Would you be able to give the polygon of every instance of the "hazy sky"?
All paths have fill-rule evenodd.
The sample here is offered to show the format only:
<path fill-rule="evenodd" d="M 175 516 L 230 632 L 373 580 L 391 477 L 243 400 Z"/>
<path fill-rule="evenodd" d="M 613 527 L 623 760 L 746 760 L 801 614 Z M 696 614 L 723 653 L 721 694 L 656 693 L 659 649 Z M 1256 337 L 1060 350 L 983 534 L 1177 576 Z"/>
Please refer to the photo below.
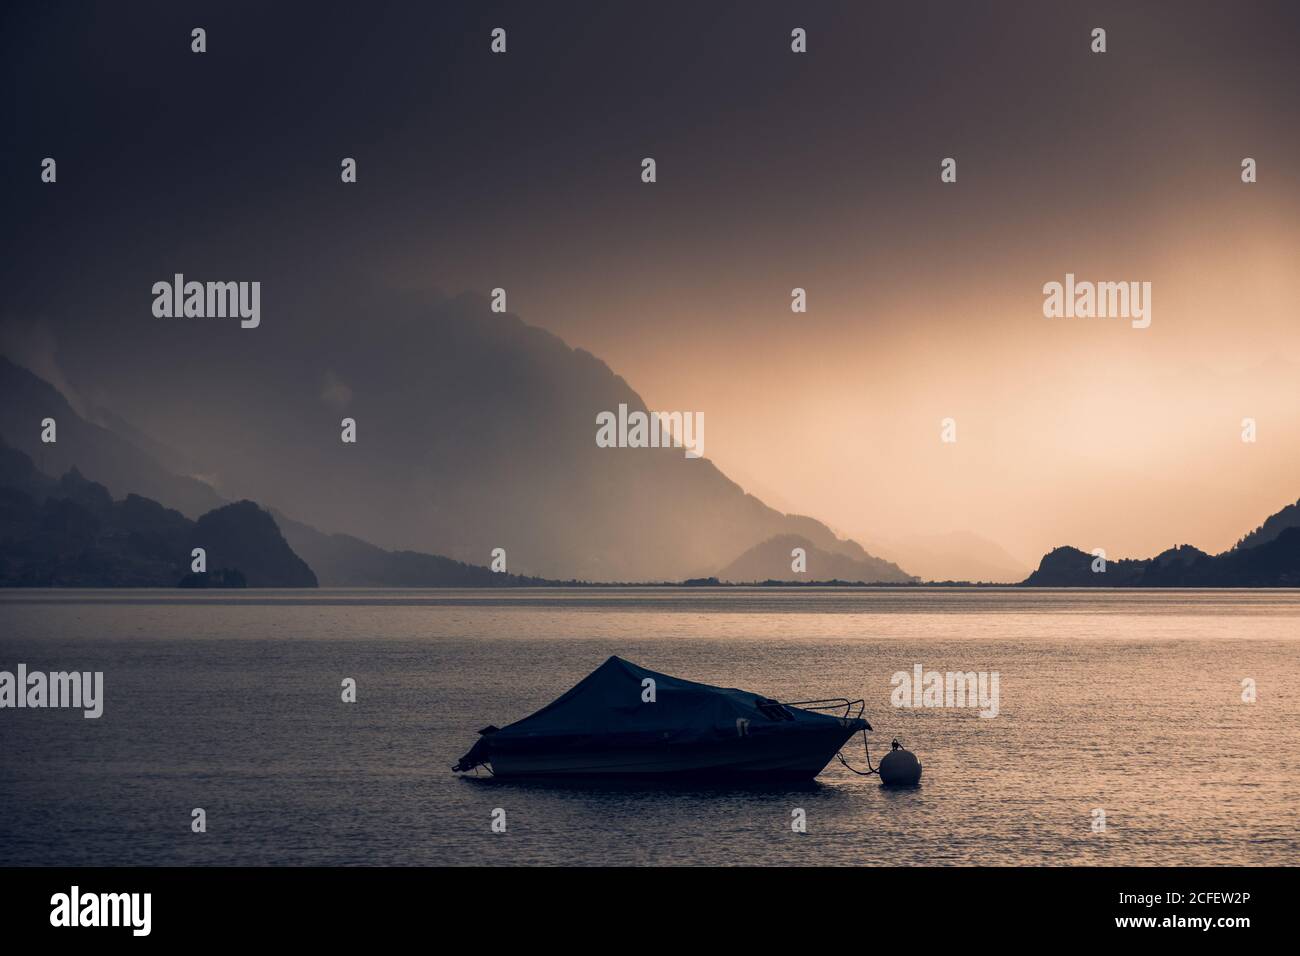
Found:
<path fill-rule="evenodd" d="M 184 268 L 208 278 L 262 278 L 268 319 L 306 336 L 319 324 L 356 320 L 331 313 L 319 284 L 508 291 L 511 311 L 600 356 L 655 408 L 705 412 L 710 459 L 773 505 L 810 514 L 863 541 L 963 529 L 984 533 L 1028 561 L 1058 543 L 1142 557 L 1179 542 L 1220 550 L 1300 493 L 1300 8 L 1292 3 L 814 3 L 519 4 L 450 4 L 322 4 L 296 16 L 261 3 L 88 5 L 5 4 L 0 41 L 6 348 L 39 326 L 59 349 L 115 359 L 143 348 L 136 321 L 151 282 Z M 1152 326 L 1137 330 L 1125 320 L 1044 319 L 1042 286 L 1069 273 L 1088 280 L 1152 282 Z M 57 193 L 38 181 L 43 156 L 59 159 Z M 358 158 L 359 183 L 339 186 L 341 157 Z M 489 30 L 507 28 L 508 54 L 489 54 Z M 189 52 L 191 27 L 207 27 L 209 53 Z M 809 53 L 790 53 L 790 29 L 807 28 Z M 790 313 L 793 286 L 808 289 L 809 313 Z M 1091 28 L 1107 29 L 1107 53 L 1089 52 Z M 639 182 L 644 156 L 658 161 L 658 183 Z M 957 183 L 939 182 L 942 158 L 957 159 Z M 1242 184 L 1240 162 L 1257 159 L 1259 182 Z M 940 443 L 942 418 L 957 420 L 957 443 Z M 1244 417 L 1258 421 L 1258 442 L 1240 441 Z"/>

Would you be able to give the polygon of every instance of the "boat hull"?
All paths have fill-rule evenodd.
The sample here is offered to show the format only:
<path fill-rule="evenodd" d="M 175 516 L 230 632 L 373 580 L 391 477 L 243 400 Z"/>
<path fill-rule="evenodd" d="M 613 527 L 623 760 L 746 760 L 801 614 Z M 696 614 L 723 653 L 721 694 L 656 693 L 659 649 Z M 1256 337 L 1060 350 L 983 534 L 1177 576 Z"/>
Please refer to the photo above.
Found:
<path fill-rule="evenodd" d="M 852 725 L 792 733 L 746 736 L 692 744 L 655 743 L 636 746 L 564 748 L 539 741 L 536 746 L 516 747 L 507 752 L 493 752 L 489 762 L 494 776 L 508 779 L 536 777 L 744 780 L 808 781 L 816 777 L 861 725 L 859 721 L 850 721 Z"/>

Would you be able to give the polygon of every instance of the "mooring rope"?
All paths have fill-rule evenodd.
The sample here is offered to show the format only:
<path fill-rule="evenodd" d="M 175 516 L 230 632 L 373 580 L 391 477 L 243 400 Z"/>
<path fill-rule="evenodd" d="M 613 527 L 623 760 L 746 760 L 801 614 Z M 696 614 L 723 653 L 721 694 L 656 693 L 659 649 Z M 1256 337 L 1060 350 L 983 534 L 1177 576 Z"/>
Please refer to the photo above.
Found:
<path fill-rule="evenodd" d="M 864 751 L 869 770 L 864 772 L 857 769 L 851 766 L 843 755 L 842 751 L 837 752 L 836 756 L 845 767 L 853 773 L 862 776 L 878 775 L 879 771 L 877 767 L 872 767 L 866 730 L 861 731 L 864 747 Z"/>

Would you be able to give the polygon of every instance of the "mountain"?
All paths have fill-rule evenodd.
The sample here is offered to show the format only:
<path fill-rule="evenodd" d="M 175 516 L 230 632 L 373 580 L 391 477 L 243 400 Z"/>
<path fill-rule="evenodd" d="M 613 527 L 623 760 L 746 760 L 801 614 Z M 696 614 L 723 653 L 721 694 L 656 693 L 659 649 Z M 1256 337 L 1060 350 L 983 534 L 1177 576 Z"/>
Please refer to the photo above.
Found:
<path fill-rule="evenodd" d="M 179 455 L 104 407 L 94 408 L 95 423 L 83 419 L 56 388 L 29 372 L 0 357 L 0 390 L 10 412 L 0 432 L 18 440 L 24 436 L 23 422 L 35 421 L 38 427 L 30 429 L 28 448 L 53 468 L 65 465 L 77 475 L 88 473 L 97 480 L 106 475 L 114 491 L 143 487 L 152 489 L 158 497 L 194 514 L 219 506 L 223 502 L 207 484 L 168 473 L 184 465 Z M 302 556 L 326 586 L 383 587 L 493 586 L 552 583 L 540 579 L 493 573 L 490 569 L 428 554 L 386 551 L 354 537 L 324 533 L 277 513 L 273 519 L 297 556 Z M 22 488 L 35 498 L 58 487 L 36 469 L 27 454 L 8 447 L 0 457 L 0 485 Z M 221 518 L 200 517 L 203 533 L 234 535 L 222 544 L 234 544 L 250 532 L 265 536 L 268 528 L 233 527 L 232 520 L 249 524 L 261 521 L 254 512 L 238 508 L 220 512 Z M 282 578 L 259 567 L 263 557 L 249 554 L 239 562 L 255 582 Z M 56 418 L 58 442 L 50 446 L 39 441 L 39 421 L 46 417 Z M 150 582 L 170 584 L 169 571 L 139 571 Z M 280 548 L 264 559 L 287 568 L 293 563 Z M 129 493 L 128 502 L 149 500 Z M 290 579 L 305 581 L 300 568 Z"/>
<path fill-rule="evenodd" d="M 636 392 L 599 359 L 508 313 L 493 313 L 483 295 L 437 298 L 378 290 L 359 299 L 341 288 L 326 296 L 317 289 L 310 336 L 270 319 L 255 331 L 231 333 L 219 323 L 126 323 L 142 344 L 119 363 L 98 361 L 81 342 L 61 343 L 60 366 L 73 385 L 176 452 L 227 499 L 250 498 L 309 525 L 368 541 L 385 551 L 441 554 L 468 564 L 484 564 L 495 548 L 505 548 L 511 570 L 528 576 L 599 581 L 670 581 L 710 573 L 747 549 L 780 534 L 799 534 L 824 551 L 866 560 L 867 553 L 814 519 L 777 512 L 733 482 L 706 458 L 687 459 L 682 448 L 601 448 L 595 443 L 598 413 L 647 409 Z M 356 443 L 340 441 L 343 418 L 356 421 Z M 20 422 L 31 432 L 31 411 Z"/>
<path fill-rule="evenodd" d="M 1106 562 L 1104 572 L 1095 572 L 1091 569 L 1095 560 L 1093 555 L 1069 546 L 1055 548 L 1042 558 L 1039 566 L 1022 584 L 1030 586 L 1071 587 L 1110 587 L 1137 586 L 1148 562 L 1141 560 L 1111 560 Z"/>
<path fill-rule="evenodd" d="M 967 530 L 945 534 L 915 535 L 892 541 L 872 540 L 871 544 L 873 552 L 906 568 L 925 581 L 963 581 L 993 583 L 1015 583 L 1023 580 L 1031 569 L 1026 562 L 1017 559 L 995 542 Z"/>
<path fill-rule="evenodd" d="M 442 556 L 406 551 L 387 551 L 355 537 L 342 534 L 327 534 L 277 513 L 274 517 L 293 551 L 304 558 L 315 572 L 323 587 L 389 587 L 412 588 L 437 587 L 484 587 L 542 585 L 559 583 L 502 572 L 493 572 L 490 568 L 456 561 Z"/>
<path fill-rule="evenodd" d="M 1242 549 L 1253 547 L 1276 539 L 1285 528 L 1300 527 L 1300 501 L 1284 507 L 1278 512 L 1268 517 L 1263 524 L 1240 539 L 1233 548 Z"/>
<path fill-rule="evenodd" d="M 1294 525 L 1296 505 L 1288 505 L 1228 551 L 1214 556 L 1188 545 L 1171 548 L 1153 558 L 1107 561 L 1104 573 L 1092 572 L 1093 555 L 1071 547 L 1056 548 L 1043 558 L 1038 568 L 1023 583 L 1028 586 L 1065 587 L 1300 587 L 1300 526 Z"/>
<path fill-rule="evenodd" d="M 1196 586 L 1253 587 L 1300 587 L 1300 528 L 1288 527 L 1279 532 L 1273 539 L 1253 547 L 1232 550 L 1214 558 L 1214 584 L 1196 584 Z"/>
<path fill-rule="evenodd" d="M 316 587 L 316 578 L 304 562 L 289 549 L 270 515 L 248 500 L 227 505 L 204 514 L 195 522 L 153 500 L 132 494 L 115 501 L 104 485 L 87 480 L 74 468 L 55 481 L 40 473 L 24 453 L 0 444 L 0 586 L 41 587 L 138 587 L 205 586 Z M 197 547 L 205 548 L 208 571 L 202 575 L 191 572 L 191 551 Z"/>
<path fill-rule="evenodd" d="M 202 481 L 172 473 L 147 452 L 117 432 L 87 421 L 76 412 L 61 392 L 37 376 L 0 355 L 0 437 L 13 448 L 25 453 L 46 475 L 58 475 L 74 469 L 92 477 L 119 498 L 131 492 L 163 503 L 193 518 L 222 504 L 224 500 Z M 41 439 L 43 419 L 54 418 L 56 442 L 44 443 Z"/>
<path fill-rule="evenodd" d="M 715 575 L 721 582 L 740 583 L 754 583 L 768 581 L 812 582 L 832 580 L 867 583 L 911 583 L 916 580 L 896 565 L 868 555 L 858 558 L 820 548 L 801 535 L 785 534 L 774 536 L 747 550 Z M 792 568 L 792 551 L 796 548 L 804 548 L 806 561 L 806 572 L 796 572 Z"/>
<path fill-rule="evenodd" d="M 297 588 L 318 586 L 317 577 L 305 561 L 294 552 L 281 533 L 272 516 L 252 501 L 243 500 L 220 507 L 201 516 L 190 533 L 192 546 L 205 548 L 210 563 L 237 568 L 245 577 L 249 587 L 274 587 Z"/>

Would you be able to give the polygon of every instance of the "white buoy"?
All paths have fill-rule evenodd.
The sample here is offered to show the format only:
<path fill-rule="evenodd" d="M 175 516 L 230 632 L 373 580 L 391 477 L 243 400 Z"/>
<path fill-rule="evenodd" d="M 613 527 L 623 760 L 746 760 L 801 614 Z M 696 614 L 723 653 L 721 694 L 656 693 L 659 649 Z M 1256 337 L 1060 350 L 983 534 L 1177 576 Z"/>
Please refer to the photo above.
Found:
<path fill-rule="evenodd" d="M 896 738 L 892 744 L 892 749 L 879 761 L 878 772 L 883 786 L 912 786 L 919 783 L 922 773 L 922 765 L 915 755 L 903 748 Z"/>

